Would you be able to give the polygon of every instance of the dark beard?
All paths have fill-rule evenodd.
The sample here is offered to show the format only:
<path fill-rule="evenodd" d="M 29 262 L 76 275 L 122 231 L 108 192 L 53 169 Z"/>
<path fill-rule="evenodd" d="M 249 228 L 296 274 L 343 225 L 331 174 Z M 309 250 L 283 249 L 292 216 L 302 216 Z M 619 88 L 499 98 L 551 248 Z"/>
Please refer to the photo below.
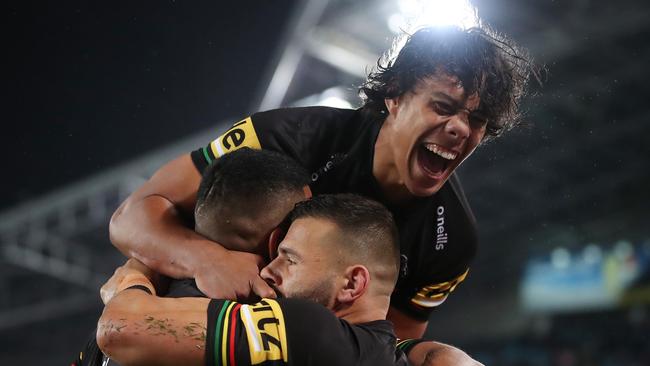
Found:
<path fill-rule="evenodd" d="M 297 298 L 312 301 L 317 303 L 325 307 L 329 307 L 331 302 L 331 290 L 333 283 L 329 278 L 321 282 L 315 287 L 296 292 L 289 294 L 289 298 Z"/>

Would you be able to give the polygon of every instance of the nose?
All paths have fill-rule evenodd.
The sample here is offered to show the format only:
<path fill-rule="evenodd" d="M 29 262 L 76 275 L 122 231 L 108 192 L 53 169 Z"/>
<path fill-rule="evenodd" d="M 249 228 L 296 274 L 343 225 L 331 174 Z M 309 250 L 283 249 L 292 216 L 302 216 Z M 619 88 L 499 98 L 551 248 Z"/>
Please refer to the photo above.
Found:
<path fill-rule="evenodd" d="M 458 140 L 462 140 L 468 138 L 470 134 L 469 117 L 464 111 L 459 111 L 458 113 L 450 118 L 445 127 L 445 131 L 453 138 Z"/>
<path fill-rule="evenodd" d="M 277 258 L 272 261 L 260 271 L 260 276 L 268 283 L 276 287 L 281 285 L 281 277 L 278 273 L 275 267 L 276 266 Z"/>

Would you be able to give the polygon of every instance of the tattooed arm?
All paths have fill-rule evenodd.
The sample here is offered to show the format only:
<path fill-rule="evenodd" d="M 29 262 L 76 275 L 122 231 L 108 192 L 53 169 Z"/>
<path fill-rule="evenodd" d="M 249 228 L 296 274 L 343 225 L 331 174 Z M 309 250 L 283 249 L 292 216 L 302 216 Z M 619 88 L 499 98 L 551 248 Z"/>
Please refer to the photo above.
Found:
<path fill-rule="evenodd" d="M 102 288 L 101 293 L 106 306 L 98 323 L 97 338 L 98 345 L 103 352 L 123 366 L 152 364 L 157 365 L 204 365 L 204 360 L 208 299 L 200 298 L 160 298 L 139 289 L 127 289 L 131 286 L 138 285 L 146 287 L 155 294 L 154 288 L 148 275 L 140 263 L 131 262 L 119 268 L 113 276 Z"/>

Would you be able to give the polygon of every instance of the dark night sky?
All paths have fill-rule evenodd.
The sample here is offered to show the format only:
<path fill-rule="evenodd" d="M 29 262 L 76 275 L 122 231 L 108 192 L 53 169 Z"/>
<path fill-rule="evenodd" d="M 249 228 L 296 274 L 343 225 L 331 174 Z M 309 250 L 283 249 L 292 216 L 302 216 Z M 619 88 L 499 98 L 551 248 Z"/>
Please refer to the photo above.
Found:
<path fill-rule="evenodd" d="M 267 70 L 267 60 L 275 55 L 277 44 L 296 0 L 269 1 L 205 2 L 178 1 L 174 2 L 42 2 L 38 4 L 15 3 L 9 7 L 7 27 L 9 33 L 4 45 L 9 64 L 7 68 L 4 126 L 2 149 L 3 165 L 2 188 L 6 195 L 0 202 L 1 210 L 130 159 L 213 125 L 225 118 L 236 118 L 248 113 Z"/>

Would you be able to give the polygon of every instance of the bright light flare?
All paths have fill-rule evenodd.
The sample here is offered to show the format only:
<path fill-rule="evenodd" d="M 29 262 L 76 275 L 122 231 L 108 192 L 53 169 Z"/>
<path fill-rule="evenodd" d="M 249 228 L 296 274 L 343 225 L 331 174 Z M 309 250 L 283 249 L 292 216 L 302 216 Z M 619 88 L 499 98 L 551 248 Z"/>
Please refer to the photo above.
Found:
<path fill-rule="evenodd" d="M 467 0 L 398 0 L 399 13 L 391 15 L 388 19 L 388 25 L 391 31 L 395 33 L 399 33 L 404 32 L 411 33 L 420 28 L 427 26 L 437 26 L 454 25 L 466 29 L 478 25 L 479 22 L 476 10 Z"/>

